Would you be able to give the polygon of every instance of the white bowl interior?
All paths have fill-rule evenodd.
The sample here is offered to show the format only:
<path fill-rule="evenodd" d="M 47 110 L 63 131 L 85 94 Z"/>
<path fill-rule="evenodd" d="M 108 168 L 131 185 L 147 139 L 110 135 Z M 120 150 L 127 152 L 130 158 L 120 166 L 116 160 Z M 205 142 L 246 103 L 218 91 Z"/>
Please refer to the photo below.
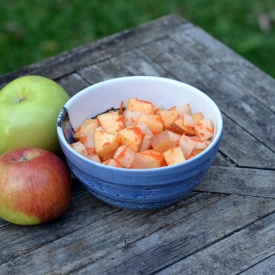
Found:
<path fill-rule="evenodd" d="M 84 119 L 93 117 L 111 108 L 119 108 L 121 101 L 124 101 L 124 106 L 126 106 L 128 99 L 132 97 L 150 101 L 156 105 L 160 105 L 167 109 L 174 106 L 184 104 L 190 104 L 192 113 L 202 112 L 204 116 L 210 119 L 215 127 L 215 135 L 218 130 L 218 125 L 221 125 L 221 116 L 219 110 L 214 102 L 206 95 L 197 89 L 191 86 L 181 82 L 169 79 L 156 77 L 137 76 L 135 77 L 128 77 L 118 78 L 102 82 L 86 88 L 69 100 L 65 106 L 67 108 L 73 129 L 75 130 L 83 123 Z"/>

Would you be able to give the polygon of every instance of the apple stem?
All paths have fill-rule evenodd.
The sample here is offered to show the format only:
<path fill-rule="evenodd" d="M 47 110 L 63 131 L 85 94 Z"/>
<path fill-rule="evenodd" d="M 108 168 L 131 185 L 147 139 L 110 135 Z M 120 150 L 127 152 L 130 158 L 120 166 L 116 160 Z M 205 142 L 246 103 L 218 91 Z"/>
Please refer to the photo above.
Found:
<path fill-rule="evenodd" d="M 19 103 L 23 102 L 25 99 L 24 97 L 23 97 L 19 99 L 18 102 Z"/>
<path fill-rule="evenodd" d="M 23 156 L 21 159 L 22 163 L 24 161 L 28 161 L 29 160 L 27 156 Z"/>

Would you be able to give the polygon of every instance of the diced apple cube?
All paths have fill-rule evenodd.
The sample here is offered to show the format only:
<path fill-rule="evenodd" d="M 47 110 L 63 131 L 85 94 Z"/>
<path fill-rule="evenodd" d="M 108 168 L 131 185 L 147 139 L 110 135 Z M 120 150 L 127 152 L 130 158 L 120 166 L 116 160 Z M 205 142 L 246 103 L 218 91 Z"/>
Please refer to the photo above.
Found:
<path fill-rule="evenodd" d="M 206 118 L 204 118 L 198 122 L 194 128 L 197 136 L 202 140 L 206 140 L 210 139 L 213 135 L 214 131 L 210 119 Z"/>
<path fill-rule="evenodd" d="M 152 132 L 145 122 L 141 122 L 136 126 L 139 127 L 143 135 L 153 136 L 153 133 Z"/>
<path fill-rule="evenodd" d="M 201 112 L 199 112 L 194 114 L 193 113 L 192 117 L 196 125 L 201 119 L 202 121 L 203 117 L 203 116 Z"/>
<path fill-rule="evenodd" d="M 189 137 L 183 134 L 180 139 L 179 143 L 179 147 L 180 147 L 184 155 L 185 159 L 188 159 L 190 156 L 192 152 L 196 145 L 196 142 Z"/>
<path fill-rule="evenodd" d="M 143 100 L 140 100 L 136 98 L 130 98 L 127 105 L 126 110 L 138 111 L 142 113 L 151 114 L 153 114 L 154 110 L 154 106 L 151 102 Z"/>
<path fill-rule="evenodd" d="M 115 150 L 119 147 L 119 142 L 117 136 L 101 131 L 95 130 L 94 133 L 94 141 L 96 153 L 101 157 L 103 157 Z"/>
<path fill-rule="evenodd" d="M 140 152 L 148 150 L 152 148 L 150 141 L 151 136 L 147 135 L 143 135 L 142 141 L 141 144 L 139 151 Z"/>
<path fill-rule="evenodd" d="M 182 136 L 178 134 L 171 131 L 168 131 L 171 145 L 172 149 L 174 147 L 178 147 L 179 145 L 179 141 L 181 137 Z"/>
<path fill-rule="evenodd" d="M 172 148 L 164 152 L 163 154 L 165 161 L 168 166 L 180 163 L 186 160 L 183 153 L 180 147 L 174 147 L 176 148 Z"/>
<path fill-rule="evenodd" d="M 138 119 L 137 124 L 141 123 L 142 122 L 146 123 L 149 128 L 154 135 L 162 131 L 163 131 L 163 124 L 161 119 L 159 115 L 151 114 L 141 114 Z"/>
<path fill-rule="evenodd" d="M 203 149 L 194 149 L 189 157 L 190 158 L 191 158 L 199 154 L 203 151 L 205 150 Z"/>
<path fill-rule="evenodd" d="M 73 137 L 76 141 L 79 141 L 80 135 L 80 134 L 84 134 L 84 135 L 88 133 L 89 132 L 93 133 L 94 129 L 99 126 L 97 119 L 86 119 L 78 128 L 74 134 Z"/>
<path fill-rule="evenodd" d="M 125 110 L 124 115 L 124 124 L 126 128 L 131 126 L 135 126 L 137 125 L 137 121 L 139 117 L 142 113 L 140 111 L 132 110 Z"/>
<path fill-rule="evenodd" d="M 141 169 L 152 168 L 156 168 L 160 167 L 164 165 L 164 159 L 162 154 L 154 150 L 146 150 L 148 151 L 139 152 L 135 154 L 135 157 L 133 161 L 132 168 Z"/>
<path fill-rule="evenodd" d="M 129 145 L 121 145 L 116 151 L 113 158 L 118 164 L 125 168 L 131 168 L 136 152 L 129 147 Z"/>
<path fill-rule="evenodd" d="M 184 119 L 182 118 L 175 120 L 172 125 L 171 127 L 172 131 L 177 133 L 181 135 L 183 134 L 188 135 L 195 135 L 195 131 L 193 127 L 188 127 L 184 125 Z"/>
<path fill-rule="evenodd" d="M 88 154 L 90 155 L 86 156 L 87 158 L 95 162 L 100 163 L 101 163 L 101 161 L 98 155 L 96 154 Z"/>
<path fill-rule="evenodd" d="M 129 145 L 131 149 L 135 151 L 136 152 L 138 152 L 141 145 L 142 139 L 142 134 L 141 129 L 135 126 L 131 126 L 123 129 L 119 131 L 117 136 L 119 141 L 120 145 Z"/>
<path fill-rule="evenodd" d="M 116 147 L 116 149 L 105 155 L 106 156 L 101 157 L 101 161 L 103 162 L 109 159 L 112 159 L 117 149 Z"/>
<path fill-rule="evenodd" d="M 162 120 L 164 129 L 166 130 L 170 130 L 171 128 L 172 123 L 177 119 L 179 118 L 179 112 L 176 110 L 171 110 L 169 111 L 160 111 L 160 116 Z"/>
<path fill-rule="evenodd" d="M 124 128 L 124 124 L 118 112 L 109 112 L 98 115 L 97 118 L 100 125 L 101 125 L 105 132 L 116 135 L 118 131 Z"/>
<path fill-rule="evenodd" d="M 162 153 L 166 151 L 172 147 L 171 145 L 169 133 L 167 130 L 165 130 L 155 135 L 150 138 L 150 142 L 152 146 L 153 149 L 158 152 Z"/>
<path fill-rule="evenodd" d="M 71 144 L 70 145 L 73 150 L 75 150 L 75 151 L 83 156 L 86 156 L 84 157 L 88 156 L 88 153 L 85 146 L 79 141 L 75 142 Z"/>

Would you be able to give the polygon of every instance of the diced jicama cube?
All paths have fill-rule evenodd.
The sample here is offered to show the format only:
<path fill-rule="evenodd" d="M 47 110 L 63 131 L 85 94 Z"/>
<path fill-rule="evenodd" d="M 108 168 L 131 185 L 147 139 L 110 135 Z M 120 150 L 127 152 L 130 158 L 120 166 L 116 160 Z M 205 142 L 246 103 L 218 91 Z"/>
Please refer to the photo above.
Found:
<path fill-rule="evenodd" d="M 93 133 L 89 132 L 86 134 L 82 134 L 81 132 L 80 136 L 79 141 L 85 146 L 88 153 L 89 154 L 96 154 L 95 148 L 94 141 Z"/>
<path fill-rule="evenodd" d="M 102 131 L 95 130 L 94 133 L 94 142 L 96 153 L 101 157 L 103 157 L 110 153 L 118 148 L 120 144 L 119 143 L 117 136 L 105 132 L 101 130 Z"/>
<path fill-rule="evenodd" d="M 99 126 L 95 128 L 95 130 L 105 132 L 103 128 L 101 127 L 103 126 Z"/>
<path fill-rule="evenodd" d="M 165 161 L 168 166 L 180 163 L 186 160 L 183 153 L 180 147 L 174 147 L 176 148 L 172 148 L 164 152 L 163 154 Z"/>
<path fill-rule="evenodd" d="M 160 167 L 164 165 L 164 159 L 162 154 L 154 150 L 146 150 L 148 151 L 139 152 L 135 154 L 135 157 L 133 161 L 132 168 L 142 169 L 145 168 L 156 168 Z"/>
<path fill-rule="evenodd" d="M 155 135 L 150 138 L 150 142 L 152 146 L 153 149 L 158 152 L 162 153 L 171 148 L 172 147 L 171 145 L 170 138 L 169 134 L 167 130 L 165 130 Z"/>
<path fill-rule="evenodd" d="M 214 131 L 210 119 L 206 118 L 204 118 L 198 122 L 194 128 L 197 136 L 202 140 L 206 140 L 210 139 L 213 135 Z"/>
<path fill-rule="evenodd" d="M 90 155 L 86 156 L 87 158 L 98 163 L 101 163 L 101 161 L 98 155 L 96 154 L 88 154 Z"/>
<path fill-rule="evenodd" d="M 113 167 L 121 167 L 114 159 L 110 158 L 106 160 L 107 161 L 102 162 L 102 164 Z"/>
<path fill-rule="evenodd" d="M 179 141 L 181 137 L 182 136 L 178 134 L 171 131 L 168 131 L 169 136 L 172 149 L 174 147 L 180 146 L 179 145 Z"/>
<path fill-rule="evenodd" d="M 78 128 L 76 132 L 74 133 L 73 138 L 77 141 L 79 141 L 80 135 L 81 134 L 87 134 L 89 132 L 93 133 L 94 129 L 99 126 L 97 119 L 86 119 Z"/>
<path fill-rule="evenodd" d="M 129 145 L 121 145 L 116 151 L 113 157 L 116 162 L 123 167 L 127 168 L 131 168 L 136 152 L 129 147 Z"/>
<path fill-rule="evenodd" d="M 138 125 L 141 121 L 142 122 L 146 123 L 149 128 L 153 134 L 156 134 L 162 131 L 163 131 L 163 124 L 161 119 L 159 115 L 149 114 L 141 114 L 138 119 L 137 123 Z"/>
<path fill-rule="evenodd" d="M 207 148 L 211 143 L 211 141 L 209 140 L 202 140 L 200 139 L 196 136 L 192 137 L 194 136 L 191 137 L 189 138 L 195 142 L 195 146 L 194 149 L 203 149 L 203 150 Z"/>
<path fill-rule="evenodd" d="M 141 122 L 136 126 L 139 127 L 143 135 L 153 136 L 153 133 L 152 132 L 145 122 Z"/>
<path fill-rule="evenodd" d="M 125 110 L 124 115 L 124 124 L 126 128 L 131 126 L 135 126 L 137 125 L 137 121 L 139 117 L 142 113 L 140 111 L 132 110 Z"/>
<path fill-rule="evenodd" d="M 88 156 L 88 153 L 85 146 L 79 141 L 75 142 L 71 144 L 70 143 L 71 148 L 75 150 L 75 151 L 83 156 Z"/>
<path fill-rule="evenodd" d="M 142 139 L 142 134 L 141 129 L 135 126 L 131 126 L 133 127 L 128 127 L 123 129 L 119 131 L 117 136 L 119 141 L 120 145 L 129 145 L 131 149 L 135 151 L 136 152 L 138 152 L 141 145 Z"/>
<path fill-rule="evenodd" d="M 184 115 L 184 119 L 183 117 L 184 122 L 184 126 L 189 127 L 195 127 L 195 125 L 196 125 L 194 120 L 193 119 L 191 115 L 185 114 Z"/>
<path fill-rule="evenodd" d="M 178 110 L 179 114 L 180 117 L 183 118 L 184 118 L 184 114 L 191 115 L 191 108 L 189 104 L 184 104 L 186 105 L 180 105 L 176 106 L 176 110 Z"/>
<path fill-rule="evenodd" d="M 152 148 L 150 141 L 151 136 L 147 135 L 143 135 L 142 141 L 141 144 L 139 151 L 140 152 L 148 150 Z"/>
<path fill-rule="evenodd" d="M 154 106 L 151 102 L 143 100 L 140 100 L 136 98 L 130 98 L 127 105 L 126 110 L 138 111 L 142 113 L 151 114 L 153 114 L 154 110 Z"/>
<path fill-rule="evenodd" d="M 164 129 L 166 130 L 170 130 L 171 128 L 172 123 L 177 119 L 179 118 L 179 112 L 176 110 L 172 110 L 168 111 L 160 111 L 160 116 L 162 120 L 163 126 Z"/>
<path fill-rule="evenodd" d="M 97 116 L 97 119 L 100 125 L 101 125 L 105 132 L 112 134 L 117 134 L 118 130 L 125 128 L 122 118 L 119 114 L 118 112 L 106 112 L 108 113 L 104 113 Z"/>
<path fill-rule="evenodd" d="M 196 145 L 196 142 L 189 137 L 183 134 L 180 139 L 179 142 L 179 146 L 181 149 L 184 155 L 185 159 L 188 159 L 190 156 L 192 152 Z"/>

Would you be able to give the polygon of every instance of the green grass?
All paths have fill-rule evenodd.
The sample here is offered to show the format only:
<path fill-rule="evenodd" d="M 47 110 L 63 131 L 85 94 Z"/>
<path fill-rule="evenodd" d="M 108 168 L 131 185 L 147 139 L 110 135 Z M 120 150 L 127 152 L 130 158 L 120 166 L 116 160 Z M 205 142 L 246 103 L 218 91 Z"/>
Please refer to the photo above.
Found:
<path fill-rule="evenodd" d="M 110 0 L 102 1 L 92 0 L 88 1 L 74 0 L 2 0 L 0 4 L 0 74 L 6 73 L 73 48 L 96 40 L 105 36 L 131 28 L 162 16 L 173 13 L 179 14 L 205 30 L 269 74 L 275 78 L 275 0 L 171 0 L 167 1 L 161 0 L 141 0 L 137 1 L 121 0 Z M 266 19 L 268 24 L 261 28 L 259 21 L 260 16 Z"/>

